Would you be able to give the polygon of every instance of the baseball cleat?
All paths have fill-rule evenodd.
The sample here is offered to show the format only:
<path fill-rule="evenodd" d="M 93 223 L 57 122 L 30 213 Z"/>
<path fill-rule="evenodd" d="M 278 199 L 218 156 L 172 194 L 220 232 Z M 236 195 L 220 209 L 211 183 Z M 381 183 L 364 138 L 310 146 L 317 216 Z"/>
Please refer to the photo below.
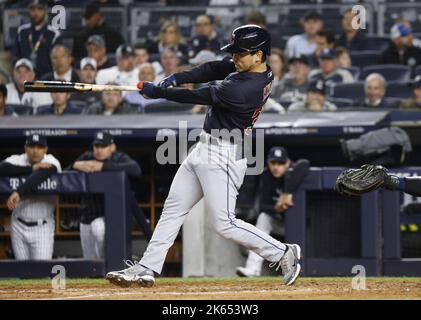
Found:
<path fill-rule="evenodd" d="M 277 262 L 272 263 L 268 266 L 272 267 L 276 267 L 276 272 L 281 268 L 283 276 L 283 280 L 284 284 L 288 286 L 293 284 L 296 280 L 301 270 L 301 265 L 299 264 L 299 260 L 301 257 L 301 248 L 297 245 L 286 245 L 287 249 L 281 259 Z"/>
<path fill-rule="evenodd" d="M 111 283 L 118 286 L 125 288 L 129 287 L 134 284 L 144 287 L 152 287 L 155 283 L 155 279 L 153 270 L 148 269 L 137 263 L 128 260 L 124 262 L 130 267 L 119 271 L 112 271 L 106 274 L 106 278 Z"/>
<path fill-rule="evenodd" d="M 236 274 L 240 277 L 252 277 L 261 276 L 258 273 L 244 267 L 237 267 L 236 270 Z"/>

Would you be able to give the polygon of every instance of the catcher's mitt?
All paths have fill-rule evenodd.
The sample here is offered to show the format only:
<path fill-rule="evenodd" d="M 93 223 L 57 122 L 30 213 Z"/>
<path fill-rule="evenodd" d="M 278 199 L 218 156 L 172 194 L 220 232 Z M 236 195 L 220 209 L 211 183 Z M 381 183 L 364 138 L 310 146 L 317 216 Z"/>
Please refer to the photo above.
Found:
<path fill-rule="evenodd" d="M 375 190 L 382 187 L 388 174 L 387 169 L 381 166 L 377 165 L 364 165 L 359 169 L 348 169 L 342 172 L 337 178 L 335 186 L 335 190 L 342 194 L 351 195 L 361 195 L 368 192 Z"/>

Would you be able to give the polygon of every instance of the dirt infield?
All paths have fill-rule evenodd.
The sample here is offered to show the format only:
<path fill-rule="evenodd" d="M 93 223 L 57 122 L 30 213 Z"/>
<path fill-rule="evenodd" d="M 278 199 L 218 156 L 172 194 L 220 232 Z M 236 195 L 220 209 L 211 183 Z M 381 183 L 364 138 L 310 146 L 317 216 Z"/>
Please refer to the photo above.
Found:
<path fill-rule="evenodd" d="M 300 278 L 294 286 L 288 287 L 281 284 L 280 278 L 270 277 L 252 279 L 230 278 L 215 279 L 211 278 L 191 279 L 170 278 L 157 280 L 156 286 L 152 288 L 133 287 L 124 289 L 116 287 L 101 279 L 71 279 L 67 281 L 65 290 L 52 290 L 50 280 L 0 280 L 0 299 L 114 299 L 137 300 L 177 300 L 181 299 L 208 300 L 218 299 L 249 300 L 316 299 L 421 299 L 421 278 L 368 278 L 366 282 L 366 290 L 353 290 L 351 284 L 351 278 Z"/>

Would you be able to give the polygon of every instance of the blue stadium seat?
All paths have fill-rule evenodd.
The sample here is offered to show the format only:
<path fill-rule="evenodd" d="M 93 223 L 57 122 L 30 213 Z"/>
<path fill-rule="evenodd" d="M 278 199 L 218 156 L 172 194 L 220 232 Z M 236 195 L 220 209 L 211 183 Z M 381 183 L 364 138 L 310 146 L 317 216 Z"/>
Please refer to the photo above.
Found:
<path fill-rule="evenodd" d="M 366 38 L 367 40 L 365 44 L 365 50 L 385 50 L 388 46 L 390 42 L 390 37 L 384 36 L 371 35 L 367 35 Z"/>
<path fill-rule="evenodd" d="M 381 51 L 375 50 L 367 50 L 363 51 L 351 51 L 350 53 L 352 64 L 353 66 L 357 66 L 361 68 L 365 66 L 371 65 L 375 65 L 378 63 L 381 53 Z"/>
<path fill-rule="evenodd" d="M 329 96 L 335 98 L 340 98 L 352 100 L 354 102 L 360 101 L 364 99 L 365 95 L 364 88 L 364 82 L 354 82 L 356 83 L 339 84 L 335 84 L 335 85 L 331 87 L 331 91 Z"/>
<path fill-rule="evenodd" d="M 28 115 L 33 115 L 34 113 L 34 109 L 32 106 L 26 105 L 10 104 L 6 104 L 6 106 L 13 108 L 15 113 L 21 116 Z"/>
<path fill-rule="evenodd" d="M 403 65 L 398 65 L 387 64 L 383 65 L 378 65 L 363 67 L 361 75 L 361 79 L 365 79 L 369 74 L 374 73 L 378 73 L 382 75 L 388 81 L 408 81 L 411 77 L 411 67 Z"/>
<path fill-rule="evenodd" d="M 421 65 L 419 66 L 417 66 L 414 71 L 414 78 L 419 75 L 421 75 Z"/>
<path fill-rule="evenodd" d="M 360 77 L 361 71 L 359 67 L 357 66 L 352 66 L 348 68 L 342 68 L 346 70 L 347 70 L 351 73 L 355 80 L 358 80 Z"/>
<path fill-rule="evenodd" d="M 167 102 L 162 103 L 157 103 L 149 104 L 144 107 L 144 112 L 147 113 L 191 113 L 193 106 L 192 104 L 185 104 L 169 101 Z"/>
<path fill-rule="evenodd" d="M 386 97 L 405 98 L 409 98 L 412 94 L 412 88 L 407 84 L 409 83 L 395 82 L 390 82 L 387 84 L 386 91 Z"/>
<path fill-rule="evenodd" d="M 336 105 L 339 108 L 354 107 L 356 101 L 352 100 L 354 99 L 343 98 L 339 98 L 327 97 L 327 100 L 332 103 Z"/>

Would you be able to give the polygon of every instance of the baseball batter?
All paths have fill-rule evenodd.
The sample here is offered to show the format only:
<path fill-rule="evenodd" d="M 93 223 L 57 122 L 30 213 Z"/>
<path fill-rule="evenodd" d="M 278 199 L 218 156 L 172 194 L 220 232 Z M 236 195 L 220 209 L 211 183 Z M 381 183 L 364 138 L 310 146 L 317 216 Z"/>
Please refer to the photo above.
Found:
<path fill-rule="evenodd" d="M 139 94 L 154 98 L 163 98 L 183 103 L 209 105 L 199 143 L 183 162 L 175 176 L 161 216 L 148 247 L 139 263 L 134 264 L 123 270 L 109 272 L 105 278 L 120 286 L 129 286 L 134 283 L 149 287 L 155 284 L 155 273 L 161 273 L 167 252 L 172 245 L 187 215 L 193 206 L 203 197 L 208 215 L 208 221 L 220 235 L 252 250 L 270 262 L 277 270 L 282 269 L 284 284 L 289 285 L 294 283 L 301 270 L 299 262 L 301 251 L 300 246 L 293 244 L 283 244 L 257 228 L 235 217 L 236 198 L 247 168 L 247 159 L 243 157 L 242 142 L 238 142 L 245 134 L 249 134 L 261 111 L 270 93 L 273 79 L 272 71 L 266 63 L 266 57 L 270 54 L 271 42 L 269 34 L 266 30 L 256 25 L 244 25 L 233 30 L 231 43 L 220 49 L 232 53 L 233 58 L 207 63 L 188 71 L 172 75 L 165 79 L 157 86 L 151 83 L 145 83 Z M 199 89 L 169 88 L 185 83 L 206 83 L 214 80 L 224 80 L 218 84 L 205 86 Z M 238 133 L 233 143 L 230 139 L 222 139 L 220 133 L 228 131 Z"/>
<path fill-rule="evenodd" d="M 52 155 L 47 153 L 48 150 L 46 137 L 36 134 L 27 137 L 25 148 L 25 153 L 20 155 L 14 155 L 9 157 L 0 163 L 0 175 L 6 176 L 29 175 L 25 182 L 18 187 L 8 198 L 7 205 L 10 210 L 13 210 L 11 222 L 11 239 L 14 255 L 17 260 L 46 260 L 51 259 L 53 254 L 55 221 L 54 220 L 54 212 L 57 196 L 53 195 L 34 195 L 32 194 L 36 187 L 54 173 L 61 172 L 61 166 L 58 160 Z"/>

